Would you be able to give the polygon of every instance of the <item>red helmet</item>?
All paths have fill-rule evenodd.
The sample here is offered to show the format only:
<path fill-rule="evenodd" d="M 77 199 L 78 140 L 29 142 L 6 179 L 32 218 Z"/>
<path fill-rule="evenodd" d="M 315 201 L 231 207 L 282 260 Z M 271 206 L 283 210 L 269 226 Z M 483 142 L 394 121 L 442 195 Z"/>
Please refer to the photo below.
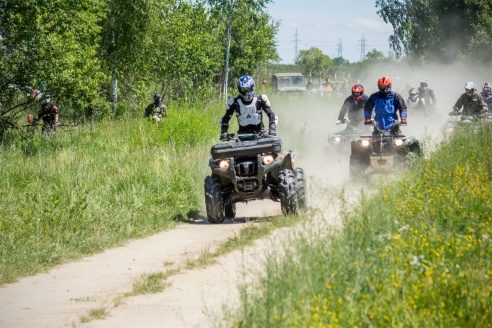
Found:
<path fill-rule="evenodd" d="M 391 90 L 392 83 L 390 78 L 386 76 L 382 76 L 378 81 L 378 87 L 381 92 L 385 93 L 389 93 Z"/>
<path fill-rule="evenodd" d="M 354 84 L 352 88 L 352 97 L 357 101 L 359 101 L 363 98 L 364 94 L 364 87 L 360 84 Z"/>

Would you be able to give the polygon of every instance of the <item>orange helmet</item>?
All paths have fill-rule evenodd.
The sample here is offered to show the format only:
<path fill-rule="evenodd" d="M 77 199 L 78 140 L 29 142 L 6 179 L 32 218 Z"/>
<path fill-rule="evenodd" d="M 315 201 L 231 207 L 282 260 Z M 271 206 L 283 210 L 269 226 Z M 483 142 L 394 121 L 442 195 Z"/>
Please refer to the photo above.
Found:
<path fill-rule="evenodd" d="M 381 92 L 388 93 L 390 92 L 392 84 L 390 78 L 386 76 L 382 76 L 378 81 L 378 87 Z"/>
<path fill-rule="evenodd" d="M 356 101 L 360 101 L 362 98 L 364 94 L 364 87 L 360 84 L 354 84 L 352 88 L 352 96 Z"/>

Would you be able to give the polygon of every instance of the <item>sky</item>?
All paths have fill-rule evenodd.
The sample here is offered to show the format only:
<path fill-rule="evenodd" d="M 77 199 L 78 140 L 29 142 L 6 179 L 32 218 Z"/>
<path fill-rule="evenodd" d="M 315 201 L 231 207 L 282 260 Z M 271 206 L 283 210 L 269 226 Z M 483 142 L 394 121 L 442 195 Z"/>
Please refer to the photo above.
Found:
<path fill-rule="evenodd" d="M 351 62 L 361 61 L 362 51 L 362 45 L 365 44 L 365 54 L 374 48 L 386 55 L 390 50 L 388 39 L 392 32 L 391 25 L 384 23 L 383 19 L 376 14 L 375 0 L 272 0 L 275 2 L 267 4 L 267 11 L 274 21 L 280 22 L 279 31 L 276 38 L 278 55 L 282 58 L 281 63 L 293 65 L 296 52 L 296 45 L 298 51 L 316 47 L 331 58 L 339 57 L 339 43 L 341 42 L 341 56 Z M 296 31 L 298 43 L 296 43 Z"/>

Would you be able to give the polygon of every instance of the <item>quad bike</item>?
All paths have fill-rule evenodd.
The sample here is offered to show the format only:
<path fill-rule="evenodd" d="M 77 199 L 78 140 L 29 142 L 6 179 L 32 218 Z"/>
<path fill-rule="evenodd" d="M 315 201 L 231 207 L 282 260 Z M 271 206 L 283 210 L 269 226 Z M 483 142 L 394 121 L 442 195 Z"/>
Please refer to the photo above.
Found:
<path fill-rule="evenodd" d="M 213 174 L 206 177 L 204 184 L 207 219 L 211 223 L 221 223 L 227 218 L 234 218 L 236 214 L 236 203 L 241 202 L 246 203 L 251 200 L 270 199 L 281 204 L 283 214 L 298 214 L 299 210 L 307 207 L 307 202 L 304 170 L 294 164 L 296 152 L 291 150 L 281 150 L 281 139 L 260 132 L 259 134 L 229 134 L 226 141 L 234 141 L 214 145 L 211 149 L 211 158 L 208 162 Z"/>
<path fill-rule="evenodd" d="M 390 171 L 396 166 L 402 163 L 408 159 L 409 154 L 420 156 L 422 153 L 420 142 L 413 137 L 407 137 L 401 134 L 400 128 L 400 124 L 397 123 L 387 130 L 383 130 L 379 129 L 377 122 L 373 121 L 370 123 L 374 125 L 374 130 L 371 135 L 364 135 L 351 142 L 350 171 L 350 176 L 359 176 L 368 173 L 374 173 Z M 370 168 L 373 170 L 368 170 Z"/>
<path fill-rule="evenodd" d="M 449 113 L 450 117 L 446 123 L 445 128 L 445 132 L 448 136 L 454 133 L 458 127 L 469 127 L 472 133 L 478 133 L 482 122 L 492 121 L 492 113 L 476 113 L 471 115 L 461 114 L 455 111 Z"/>
<path fill-rule="evenodd" d="M 345 120 L 346 125 L 338 131 L 328 136 L 328 145 L 327 150 L 328 152 L 332 150 L 342 151 L 346 149 L 348 150 L 350 145 L 351 141 L 358 138 L 362 134 L 369 131 L 364 125 L 363 121 L 356 125 L 350 124 L 350 120 Z"/>

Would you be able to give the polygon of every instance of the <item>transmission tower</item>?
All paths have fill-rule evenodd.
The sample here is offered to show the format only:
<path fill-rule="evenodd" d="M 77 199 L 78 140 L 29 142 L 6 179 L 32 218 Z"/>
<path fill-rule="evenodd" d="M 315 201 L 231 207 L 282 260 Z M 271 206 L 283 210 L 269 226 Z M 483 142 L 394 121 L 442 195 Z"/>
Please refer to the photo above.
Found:
<path fill-rule="evenodd" d="M 294 45 L 295 53 L 295 57 L 297 57 L 298 51 L 298 43 L 299 43 L 302 41 L 298 39 L 299 35 L 298 36 L 298 31 L 296 28 L 294 37 L 294 41 L 295 47 Z"/>
<path fill-rule="evenodd" d="M 342 54 L 342 41 L 340 37 L 338 45 L 338 57 L 343 57 Z"/>
<path fill-rule="evenodd" d="M 365 56 L 365 52 L 366 40 L 364 36 L 364 33 L 362 36 L 362 39 L 360 40 L 361 44 L 361 55 L 360 59 L 361 61 L 364 60 Z"/>

